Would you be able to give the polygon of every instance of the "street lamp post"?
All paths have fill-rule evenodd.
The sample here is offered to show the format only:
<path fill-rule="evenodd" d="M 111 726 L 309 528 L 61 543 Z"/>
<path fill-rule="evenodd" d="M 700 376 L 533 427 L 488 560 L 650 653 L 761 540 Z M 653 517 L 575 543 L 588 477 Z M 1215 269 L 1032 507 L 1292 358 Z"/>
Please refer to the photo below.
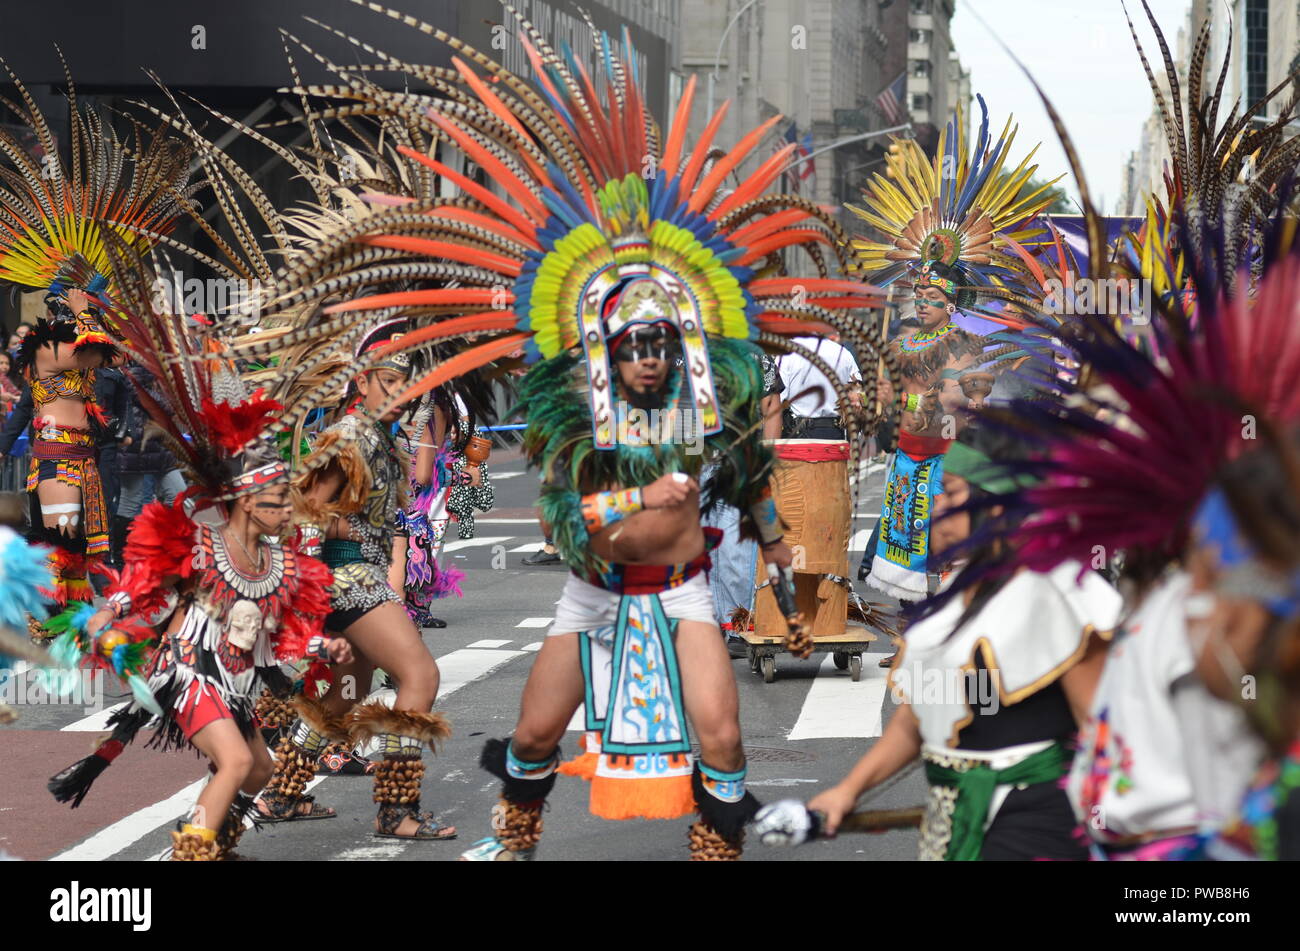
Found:
<path fill-rule="evenodd" d="M 709 75 L 708 88 L 708 120 L 712 119 L 714 112 L 714 88 L 723 48 L 728 34 L 739 19 L 758 0 L 748 0 L 731 19 L 724 30 L 719 42 L 715 57 L 713 68 Z"/>

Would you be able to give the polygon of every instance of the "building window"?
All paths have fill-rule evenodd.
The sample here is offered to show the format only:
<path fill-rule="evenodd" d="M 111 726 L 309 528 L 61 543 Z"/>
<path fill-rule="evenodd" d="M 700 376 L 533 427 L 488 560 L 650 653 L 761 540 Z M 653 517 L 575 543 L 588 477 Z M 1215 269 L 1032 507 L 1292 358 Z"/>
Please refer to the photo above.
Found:
<path fill-rule="evenodd" d="M 911 95 L 911 109 L 914 111 L 928 111 L 930 107 L 930 98 L 929 94 L 920 93 Z"/>
<path fill-rule="evenodd" d="M 910 7 L 912 13 L 921 14 L 929 14 L 931 11 L 931 0 L 911 0 Z"/>
<path fill-rule="evenodd" d="M 928 45 L 931 41 L 931 30 L 914 29 L 910 31 L 910 41 L 914 43 L 919 43 Z"/>
<path fill-rule="evenodd" d="M 918 77 L 927 77 L 931 75 L 931 62 L 927 60 L 913 60 L 911 63 L 911 75 Z"/>
<path fill-rule="evenodd" d="M 1267 71 L 1268 67 L 1268 0 L 1247 0 L 1246 9 L 1245 41 L 1246 55 L 1246 95 L 1248 107 L 1266 95 L 1268 91 Z"/>

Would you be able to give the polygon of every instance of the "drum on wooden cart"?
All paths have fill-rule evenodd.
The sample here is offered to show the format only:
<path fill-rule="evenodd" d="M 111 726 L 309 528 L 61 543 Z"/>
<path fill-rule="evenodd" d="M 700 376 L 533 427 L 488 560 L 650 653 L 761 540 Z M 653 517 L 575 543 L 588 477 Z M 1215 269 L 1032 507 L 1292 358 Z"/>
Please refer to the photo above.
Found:
<path fill-rule="evenodd" d="M 796 607 L 811 624 L 815 653 L 832 653 L 838 669 L 849 669 L 853 680 L 861 679 L 861 656 L 877 636 L 862 625 L 848 622 L 850 591 L 848 557 L 851 506 L 848 476 L 849 444 L 843 440 L 779 439 L 772 441 L 775 457 L 772 484 L 777 510 L 786 527 L 784 540 L 792 550 Z M 775 677 L 775 655 L 784 652 L 783 641 L 788 626 L 767 583 L 766 567 L 760 556 L 756 572 L 756 593 L 753 631 L 736 632 L 746 640 L 751 670 L 762 675 L 769 684 Z"/>
<path fill-rule="evenodd" d="M 878 636 L 859 623 L 849 622 L 842 634 L 818 637 L 814 639 L 813 653 L 831 653 L 836 667 L 841 670 L 848 670 L 853 681 L 861 680 L 862 655 L 869 651 L 869 646 Z M 761 674 L 765 683 L 772 683 L 776 676 L 776 655 L 785 652 L 783 631 L 772 637 L 765 637 L 755 631 L 736 632 L 747 642 L 747 656 L 751 672 Z"/>

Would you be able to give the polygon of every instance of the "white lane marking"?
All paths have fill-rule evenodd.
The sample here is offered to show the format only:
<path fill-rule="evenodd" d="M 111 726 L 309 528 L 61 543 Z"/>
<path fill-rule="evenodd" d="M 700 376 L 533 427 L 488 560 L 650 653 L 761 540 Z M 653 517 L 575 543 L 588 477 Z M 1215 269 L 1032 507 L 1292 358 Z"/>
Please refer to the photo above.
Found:
<path fill-rule="evenodd" d="M 867 473 L 870 474 L 881 471 L 885 469 L 885 463 L 871 463 L 867 468 Z"/>
<path fill-rule="evenodd" d="M 471 649 L 480 648 L 491 649 L 500 648 L 512 642 L 509 640 L 501 640 L 488 639 L 476 641 L 465 646 Z"/>
<path fill-rule="evenodd" d="M 787 736 L 788 740 L 817 738 L 870 737 L 880 736 L 882 731 L 882 707 L 886 692 L 886 671 L 877 667 L 874 654 L 863 654 L 862 680 L 854 684 L 848 672 L 835 669 L 832 655 L 827 654 L 805 699 L 798 721 Z"/>
<path fill-rule="evenodd" d="M 518 650 L 481 650 L 465 648 L 436 659 L 441 675 L 441 682 L 437 703 L 442 704 L 451 694 L 470 683 L 477 680 L 516 657 L 523 655 L 524 651 Z"/>
<path fill-rule="evenodd" d="M 522 650 L 529 652 L 535 652 L 541 649 L 543 642 L 533 642 L 523 647 Z"/>
<path fill-rule="evenodd" d="M 165 824 L 169 824 L 192 807 L 207 780 L 205 776 L 166 799 L 143 808 L 96 833 L 83 842 L 55 856 L 51 860 L 102 861 L 115 855 Z M 437 659 L 442 678 L 438 699 L 439 703 L 461 688 L 485 676 L 498 667 L 526 652 L 519 650 L 482 650 L 460 649 Z M 305 788 L 310 789 L 327 777 L 318 775 Z"/>
<path fill-rule="evenodd" d="M 518 477 L 527 474 L 523 471 L 513 471 L 509 472 L 496 472 L 490 473 L 489 480 L 496 481 Z"/>
<path fill-rule="evenodd" d="M 487 536 L 487 537 L 459 540 L 445 544 L 442 550 L 448 553 L 473 547 L 483 547 L 511 540 L 515 536 Z"/>
<path fill-rule="evenodd" d="M 516 626 L 518 628 L 545 628 L 551 626 L 554 622 L 554 617 L 530 617 L 521 620 Z"/>
<path fill-rule="evenodd" d="M 167 858 L 170 851 L 170 847 L 148 857 L 145 861 L 161 861 Z M 323 781 L 326 776 L 323 775 L 314 777 L 304 788 L 304 792 L 308 791 Z M 251 818 L 246 818 L 244 823 L 246 831 L 254 826 Z M 56 856 L 54 860 L 66 860 L 61 856 Z M 193 798 L 197 801 L 197 792 Z"/>
<path fill-rule="evenodd" d="M 751 787 L 791 787 L 803 784 L 817 784 L 819 780 L 812 778 L 780 778 L 762 781 L 746 780 L 746 786 Z"/>
<path fill-rule="evenodd" d="M 206 775 L 166 799 L 143 808 L 99 831 L 81 843 L 52 857 L 50 861 L 102 861 L 126 848 L 161 825 L 173 821 L 193 805 L 207 780 Z"/>
<path fill-rule="evenodd" d="M 206 776 L 185 787 L 170 797 L 146 807 L 106 827 L 79 844 L 52 857 L 49 861 L 103 861 L 127 848 L 162 825 L 170 825 L 176 818 L 188 814 L 208 780 Z M 316 777 L 304 787 L 309 791 L 325 777 Z M 152 856 L 148 860 L 160 860 L 166 855 L 169 848 Z"/>
<path fill-rule="evenodd" d="M 128 700 L 109 707 L 62 727 L 60 732 L 101 732 L 108 729 L 107 721 L 114 712 L 127 706 Z"/>
<path fill-rule="evenodd" d="M 329 858 L 328 861 L 358 861 L 389 860 L 398 858 L 405 850 L 410 843 L 393 840 L 388 840 L 349 849 Z"/>
<path fill-rule="evenodd" d="M 872 521 L 878 521 L 879 517 L 879 512 L 874 513 L 859 513 L 852 516 L 856 519 L 860 519 Z"/>
<path fill-rule="evenodd" d="M 854 532 L 848 547 L 850 551 L 861 551 L 865 550 L 873 531 L 867 529 L 863 529 Z"/>
<path fill-rule="evenodd" d="M 539 539 L 534 541 L 508 549 L 508 553 L 532 553 L 540 550 L 543 544 L 543 540 Z"/>
<path fill-rule="evenodd" d="M 475 520 L 476 525 L 487 524 L 527 524 L 538 525 L 538 518 L 491 518 L 477 517 Z"/>
<path fill-rule="evenodd" d="M 585 704 L 580 704 L 566 728 L 567 731 L 585 731 L 586 727 L 585 722 Z"/>

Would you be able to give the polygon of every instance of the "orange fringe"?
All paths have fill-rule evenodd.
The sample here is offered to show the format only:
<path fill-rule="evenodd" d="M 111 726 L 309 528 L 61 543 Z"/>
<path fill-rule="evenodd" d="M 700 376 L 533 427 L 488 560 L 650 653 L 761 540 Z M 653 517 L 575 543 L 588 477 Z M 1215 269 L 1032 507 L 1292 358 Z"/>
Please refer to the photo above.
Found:
<path fill-rule="evenodd" d="M 557 773 L 591 781 L 589 810 L 593 815 L 610 820 L 642 819 L 673 819 L 692 814 L 696 809 L 690 775 L 646 778 L 629 770 L 626 778 L 596 775 L 601 756 L 600 733 L 586 732 L 581 739 L 582 754 L 558 766 Z M 685 765 L 685 753 L 671 757 L 674 766 Z M 619 760 L 632 760 L 630 756 Z"/>
<path fill-rule="evenodd" d="M 597 776 L 591 781 L 590 812 L 599 817 L 612 820 L 639 819 L 674 819 L 695 813 L 696 809 L 691 786 L 690 774 L 683 776 L 654 778 L 620 779 Z"/>
<path fill-rule="evenodd" d="M 599 760 L 599 744 L 598 735 L 584 733 L 580 741 L 582 752 L 574 758 L 559 765 L 557 771 L 560 775 L 573 776 L 589 781 L 594 779 L 597 765 Z M 594 738 L 594 742 L 589 742 L 589 737 Z"/>

